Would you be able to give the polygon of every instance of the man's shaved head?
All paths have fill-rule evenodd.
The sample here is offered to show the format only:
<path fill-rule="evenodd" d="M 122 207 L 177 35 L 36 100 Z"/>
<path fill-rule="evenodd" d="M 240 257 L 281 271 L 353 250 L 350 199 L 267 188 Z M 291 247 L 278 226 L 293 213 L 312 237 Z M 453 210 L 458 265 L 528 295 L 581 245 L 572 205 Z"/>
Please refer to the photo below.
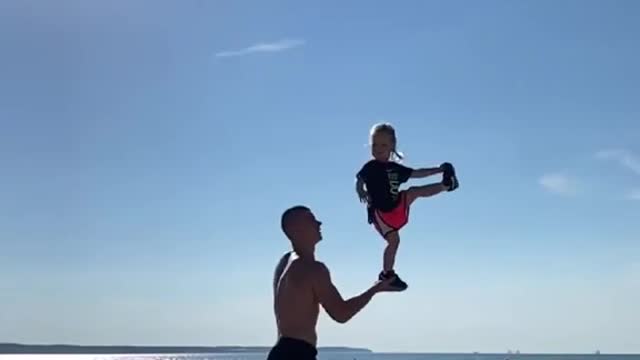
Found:
<path fill-rule="evenodd" d="M 290 241 L 295 251 L 301 253 L 313 254 L 315 245 L 322 239 L 321 229 L 320 228 L 322 223 L 316 219 L 316 217 L 308 207 L 301 205 L 296 205 L 285 210 L 282 215 L 281 222 L 282 230 Z"/>
<path fill-rule="evenodd" d="M 311 211 L 308 207 L 301 205 L 297 205 L 292 207 L 291 207 L 284 211 L 281 217 L 281 227 L 283 231 L 290 240 L 291 238 L 291 226 L 295 221 L 299 219 L 301 214 Z"/>

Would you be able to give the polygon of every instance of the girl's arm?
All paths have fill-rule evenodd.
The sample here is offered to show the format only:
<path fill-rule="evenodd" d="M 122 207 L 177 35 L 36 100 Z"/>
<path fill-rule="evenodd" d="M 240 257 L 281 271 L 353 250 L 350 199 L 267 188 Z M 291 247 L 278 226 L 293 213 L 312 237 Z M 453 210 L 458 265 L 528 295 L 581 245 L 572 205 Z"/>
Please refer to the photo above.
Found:
<path fill-rule="evenodd" d="M 443 169 L 440 167 L 433 167 L 429 168 L 422 168 L 414 169 L 410 177 L 413 178 L 422 178 L 438 174 L 443 172 Z"/>

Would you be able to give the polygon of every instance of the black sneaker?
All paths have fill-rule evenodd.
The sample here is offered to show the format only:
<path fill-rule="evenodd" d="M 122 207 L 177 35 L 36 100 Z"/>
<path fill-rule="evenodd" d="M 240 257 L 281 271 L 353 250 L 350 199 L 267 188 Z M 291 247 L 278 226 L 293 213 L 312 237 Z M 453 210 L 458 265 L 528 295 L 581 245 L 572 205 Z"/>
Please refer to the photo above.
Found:
<path fill-rule="evenodd" d="M 385 280 L 392 277 L 395 279 L 389 285 L 397 291 L 403 291 L 407 289 L 408 285 L 402 280 L 400 278 L 394 271 L 384 272 L 380 272 L 378 279 L 381 280 Z"/>
<path fill-rule="evenodd" d="M 459 183 L 455 173 L 455 169 L 451 163 L 445 162 L 440 166 L 443 170 L 443 177 L 442 184 L 447 187 L 447 191 L 453 191 L 459 187 Z"/>

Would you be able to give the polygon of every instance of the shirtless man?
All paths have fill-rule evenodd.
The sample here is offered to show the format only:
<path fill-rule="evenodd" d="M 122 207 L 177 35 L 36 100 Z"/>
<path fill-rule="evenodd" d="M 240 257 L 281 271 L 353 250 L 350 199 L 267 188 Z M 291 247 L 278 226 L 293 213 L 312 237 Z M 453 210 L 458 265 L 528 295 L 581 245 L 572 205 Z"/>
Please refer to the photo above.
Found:
<path fill-rule="evenodd" d="M 278 333 L 278 341 L 269 353 L 268 360 L 283 360 L 287 359 L 304 360 L 315 360 L 317 353 L 317 339 L 316 328 L 320 304 L 333 320 L 340 323 L 345 323 L 366 306 L 376 293 L 384 291 L 394 291 L 390 286 L 392 278 L 378 282 L 361 294 L 345 301 L 332 282 L 329 270 L 322 262 L 316 260 L 314 254 L 315 246 L 322 238 L 320 230 L 321 223 L 306 206 L 294 206 L 283 213 L 281 221 L 282 230 L 291 242 L 293 250 L 283 256 L 276 267 L 273 280 L 274 300 L 274 308 Z"/>

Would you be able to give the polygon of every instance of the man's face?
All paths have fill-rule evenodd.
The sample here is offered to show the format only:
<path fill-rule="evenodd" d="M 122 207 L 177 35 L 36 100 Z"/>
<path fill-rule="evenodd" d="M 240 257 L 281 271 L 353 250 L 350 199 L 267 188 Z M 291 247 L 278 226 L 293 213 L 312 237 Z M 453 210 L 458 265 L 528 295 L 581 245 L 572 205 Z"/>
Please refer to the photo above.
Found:
<path fill-rule="evenodd" d="M 321 227 L 322 223 L 315 218 L 314 214 L 310 211 L 304 211 L 301 215 L 299 220 L 300 222 L 300 233 L 301 237 L 315 245 L 317 243 L 322 239 Z"/>

